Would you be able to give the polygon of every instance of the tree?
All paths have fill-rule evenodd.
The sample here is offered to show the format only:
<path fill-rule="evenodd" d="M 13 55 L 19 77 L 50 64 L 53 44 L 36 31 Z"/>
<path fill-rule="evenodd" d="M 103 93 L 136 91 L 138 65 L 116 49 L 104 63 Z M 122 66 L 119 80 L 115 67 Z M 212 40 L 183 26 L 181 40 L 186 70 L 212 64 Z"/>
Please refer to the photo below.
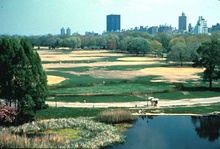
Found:
<path fill-rule="evenodd" d="M 165 52 L 170 50 L 169 43 L 172 38 L 173 38 L 172 35 L 165 33 L 158 33 L 160 34 L 156 34 L 155 39 L 156 40 L 160 42 L 160 44 L 161 42 L 164 50 L 164 52 Z"/>
<path fill-rule="evenodd" d="M 150 42 L 151 46 L 151 53 L 152 53 L 156 56 L 162 56 L 163 50 L 162 49 L 162 45 L 159 41 L 155 40 L 154 40 Z"/>
<path fill-rule="evenodd" d="M 132 39 L 132 37 L 128 36 L 126 37 L 122 40 L 120 41 L 118 46 L 120 50 L 125 51 L 129 50 L 128 49 L 128 45 L 129 43 Z"/>
<path fill-rule="evenodd" d="M 105 37 L 103 36 L 98 36 L 96 39 L 97 46 L 99 46 L 103 48 L 104 50 L 107 46 L 107 41 Z"/>
<path fill-rule="evenodd" d="M 0 45 L 0 79 L 0 94 L 0 98 L 5 99 L 7 105 L 12 106 L 16 108 L 18 112 L 17 119 L 21 123 L 33 120 L 33 118 L 37 110 L 46 108 L 48 106 L 44 103 L 48 94 L 47 80 L 46 75 L 42 67 L 40 58 L 37 52 L 33 50 L 31 43 L 27 40 L 23 38 L 20 42 L 12 39 L 3 39 Z"/>
<path fill-rule="evenodd" d="M 129 42 L 128 47 L 128 49 L 130 53 L 135 53 L 137 56 L 139 53 L 143 53 L 144 56 L 147 52 L 151 51 L 150 50 L 150 43 L 147 39 L 140 37 L 136 37 L 138 38 L 134 38 Z"/>
<path fill-rule="evenodd" d="M 220 61 L 219 56 L 220 58 L 220 40 L 213 40 L 210 42 L 206 42 L 201 45 L 198 49 L 197 51 L 198 51 L 199 56 L 195 62 L 194 66 L 201 66 L 205 68 L 205 70 L 203 74 L 203 81 L 205 82 L 209 82 L 209 87 L 211 90 L 213 81 L 214 81 L 218 80 L 220 76 L 219 75 L 219 71 Z"/>
<path fill-rule="evenodd" d="M 169 47 L 171 48 L 177 44 L 180 43 L 184 43 L 185 45 L 185 39 L 182 37 L 176 37 L 172 39 L 171 39 L 169 43 Z"/>
<path fill-rule="evenodd" d="M 105 34 L 104 37 L 106 39 L 107 43 L 108 49 L 115 50 L 113 49 L 117 49 L 118 41 L 119 41 L 119 37 L 115 34 Z"/>
<path fill-rule="evenodd" d="M 172 47 L 170 52 L 168 53 L 167 57 L 168 61 L 180 62 L 181 67 L 182 67 L 184 62 L 192 61 L 190 52 L 187 47 L 186 44 L 180 43 L 178 43 Z"/>

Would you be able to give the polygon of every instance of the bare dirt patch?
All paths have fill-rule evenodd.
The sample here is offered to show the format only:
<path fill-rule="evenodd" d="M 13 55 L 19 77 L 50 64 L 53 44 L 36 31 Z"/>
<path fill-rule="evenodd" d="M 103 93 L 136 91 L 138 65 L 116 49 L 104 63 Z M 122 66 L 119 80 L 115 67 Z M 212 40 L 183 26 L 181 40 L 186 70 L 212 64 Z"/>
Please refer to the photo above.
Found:
<path fill-rule="evenodd" d="M 95 78 L 110 78 L 129 79 L 133 79 L 140 76 L 157 76 L 156 80 L 152 80 L 152 82 L 162 82 L 166 81 L 173 82 L 184 82 L 185 80 L 192 79 L 196 80 L 201 77 L 195 74 L 205 71 L 201 68 L 181 67 L 159 67 L 147 68 L 139 70 L 131 70 L 127 71 L 117 70 L 107 70 L 106 67 L 110 66 L 114 66 L 143 65 L 160 64 L 159 58 L 138 57 L 128 57 L 128 55 L 119 53 L 110 53 L 104 50 L 76 51 L 72 51 L 68 53 L 61 53 L 54 51 L 48 51 L 39 51 L 40 56 L 43 61 L 57 61 L 57 63 L 43 64 L 43 68 L 47 71 L 49 71 L 53 68 L 64 68 L 87 67 L 92 67 L 89 71 L 82 72 L 66 71 L 64 72 L 80 76 L 81 75 L 89 75 Z M 89 62 L 89 60 L 98 60 L 105 57 L 109 57 L 110 56 L 125 56 L 117 59 L 118 61 L 111 62 L 107 61 L 99 61 L 92 63 Z M 88 60 L 88 62 L 76 63 L 58 63 L 63 60 Z"/>
<path fill-rule="evenodd" d="M 47 75 L 48 85 L 52 85 L 61 83 L 63 81 L 67 79 L 63 77 L 53 76 L 51 75 Z"/>
<path fill-rule="evenodd" d="M 71 60 L 75 61 L 94 60 L 98 60 L 102 58 L 109 57 L 119 56 L 124 56 L 124 54 L 118 53 L 109 53 L 108 51 L 104 50 L 97 50 L 91 51 L 93 50 L 85 51 L 82 50 L 78 51 L 70 51 L 69 49 L 68 53 L 62 52 L 58 50 L 57 51 L 43 50 L 39 50 L 38 53 L 43 61 L 58 61 Z"/>
<path fill-rule="evenodd" d="M 160 58 L 156 58 L 142 57 L 124 57 L 116 59 L 119 61 L 158 61 L 163 59 Z"/>
<path fill-rule="evenodd" d="M 106 70 L 105 68 L 101 69 L 92 69 L 88 71 L 84 72 L 68 72 L 75 75 L 89 75 L 95 78 L 105 78 L 124 79 L 135 79 L 136 77 L 143 76 L 156 76 L 158 77 L 154 80 L 151 81 L 154 82 L 184 82 L 189 79 L 197 80 L 201 77 L 195 74 L 203 72 L 203 69 L 199 68 L 193 68 L 187 67 L 183 68 L 167 67 L 156 67 L 154 68 L 147 68 L 139 70 L 127 71 L 114 70 L 110 71 Z"/>
<path fill-rule="evenodd" d="M 184 67 L 156 67 L 154 68 L 148 68 L 140 70 L 141 71 L 138 73 L 142 73 L 146 75 L 152 75 L 161 76 L 157 79 L 162 80 L 169 80 L 171 82 L 183 82 L 188 79 L 192 79 L 196 80 L 200 78 L 198 75 L 195 74 L 200 73 L 204 71 L 204 70 L 200 68 Z"/>

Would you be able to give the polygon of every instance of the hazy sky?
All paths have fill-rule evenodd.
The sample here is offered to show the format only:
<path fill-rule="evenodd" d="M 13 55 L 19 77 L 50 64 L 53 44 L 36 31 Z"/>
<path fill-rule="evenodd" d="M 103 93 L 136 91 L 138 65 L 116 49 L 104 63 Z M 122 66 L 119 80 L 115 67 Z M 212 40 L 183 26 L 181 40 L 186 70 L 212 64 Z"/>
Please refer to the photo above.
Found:
<path fill-rule="evenodd" d="M 106 30 L 106 15 L 111 14 L 121 14 L 121 29 L 129 29 L 138 26 L 157 26 L 166 24 L 178 28 L 178 18 L 184 11 L 188 18 L 188 22 L 195 26 L 199 16 L 203 16 L 207 20 L 209 28 L 217 23 L 220 23 L 220 0 L 0 0 L 0 34 L 7 34 L 14 35 L 12 34 L 27 35 L 44 35 L 50 33 L 55 35 L 60 33 L 60 29 L 70 27 L 72 32 L 78 32 L 83 35 L 87 31 L 92 31 L 100 33 Z"/>

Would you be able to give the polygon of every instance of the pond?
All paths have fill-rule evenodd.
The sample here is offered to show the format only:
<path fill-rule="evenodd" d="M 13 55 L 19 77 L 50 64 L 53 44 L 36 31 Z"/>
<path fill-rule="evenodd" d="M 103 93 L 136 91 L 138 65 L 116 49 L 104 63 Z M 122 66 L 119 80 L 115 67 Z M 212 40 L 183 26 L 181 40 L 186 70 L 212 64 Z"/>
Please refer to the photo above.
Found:
<path fill-rule="evenodd" d="M 107 149 L 166 149 L 220 149 L 220 116 L 204 117 L 178 116 L 145 116 L 143 117 L 138 117 L 137 121 L 133 124 L 135 125 L 123 134 L 127 136 L 126 143 L 117 145 L 111 147 L 107 147 Z"/>

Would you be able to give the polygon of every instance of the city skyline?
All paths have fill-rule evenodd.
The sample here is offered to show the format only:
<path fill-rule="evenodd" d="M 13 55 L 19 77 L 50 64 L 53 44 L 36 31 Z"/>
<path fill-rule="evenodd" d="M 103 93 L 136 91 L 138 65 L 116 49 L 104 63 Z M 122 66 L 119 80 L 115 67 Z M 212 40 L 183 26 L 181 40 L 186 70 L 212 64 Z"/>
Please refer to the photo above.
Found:
<path fill-rule="evenodd" d="M 106 16 L 110 14 L 121 14 L 121 29 L 130 29 L 136 26 L 157 26 L 166 24 L 176 28 L 178 28 L 178 18 L 183 11 L 188 18 L 188 23 L 195 27 L 199 16 L 203 16 L 203 18 L 207 20 L 208 28 L 220 22 L 219 10 L 220 4 L 219 0 L 212 0 L 208 1 L 202 0 L 193 0 L 195 1 L 187 0 L 145 0 L 125 0 L 121 1 L 113 0 L 86 0 L 82 1 L 78 0 L 67 0 L 63 1 L 59 0 L 47 0 L 46 2 L 42 0 L 0 0 L 0 34 L 7 34 L 14 35 L 12 34 L 25 35 L 44 35 L 50 33 L 55 35 L 60 34 L 60 29 L 64 26 L 69 26 L 72 33 L 77 32 L 84 35 L 86 31 L 101 33 L 106 30 Z"/>

